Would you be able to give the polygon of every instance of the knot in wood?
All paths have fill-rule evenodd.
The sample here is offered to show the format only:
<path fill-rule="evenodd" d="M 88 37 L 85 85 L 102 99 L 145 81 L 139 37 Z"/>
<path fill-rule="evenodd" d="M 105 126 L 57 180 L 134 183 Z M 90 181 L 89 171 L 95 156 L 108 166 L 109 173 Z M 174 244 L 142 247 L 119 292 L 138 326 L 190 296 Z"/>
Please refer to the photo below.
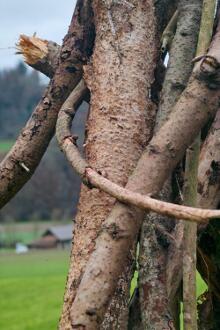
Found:
<path fill-rule="evenodd" d="M 109 225 L 105 225 L 105 223 L 102 227 L 102 230 L 106 232 L 110 235 L 113 240 L 118 240 L 124 238 L 128 236 L 124 230 L 120 228 L 120 226 L 115 223 L 113 223 Z"/>

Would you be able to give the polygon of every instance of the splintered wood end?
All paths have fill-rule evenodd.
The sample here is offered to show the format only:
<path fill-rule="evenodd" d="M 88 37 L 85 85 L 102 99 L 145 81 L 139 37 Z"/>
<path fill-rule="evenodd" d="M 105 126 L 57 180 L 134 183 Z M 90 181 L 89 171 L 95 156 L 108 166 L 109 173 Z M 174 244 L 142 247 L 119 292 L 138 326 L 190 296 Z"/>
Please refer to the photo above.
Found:
<path fill-rule="evenodd" d="M 30 65 L 33 65 L 41 60 L 47 56 L 48 52 L 48 41 L 39 38 L 35 36 L 30 37 L 22 34 L 23 35 L 20 35 L 18 43 L 16 45 L 17 50 L 17 54 L 22 54 L 26 63 Z"/>

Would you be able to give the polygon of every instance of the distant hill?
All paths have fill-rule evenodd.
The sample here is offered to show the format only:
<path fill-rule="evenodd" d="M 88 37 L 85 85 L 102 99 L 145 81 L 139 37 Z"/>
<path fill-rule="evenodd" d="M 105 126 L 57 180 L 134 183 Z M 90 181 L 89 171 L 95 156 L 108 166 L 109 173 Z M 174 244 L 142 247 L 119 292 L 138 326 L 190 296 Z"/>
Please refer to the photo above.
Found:
<path fill-rule="evenodd" d="M 30 115 L 34 107 L 36 106 L 40 99 L 44 88 L 40 81 L 38 73 L 34 71 L 29 71 L 23 63 L 19 63 L 16 67 L 12 69 L 6 70 L 0 72 L 0 139 L 15 139 L 19 131 L 23 125 Z"/>

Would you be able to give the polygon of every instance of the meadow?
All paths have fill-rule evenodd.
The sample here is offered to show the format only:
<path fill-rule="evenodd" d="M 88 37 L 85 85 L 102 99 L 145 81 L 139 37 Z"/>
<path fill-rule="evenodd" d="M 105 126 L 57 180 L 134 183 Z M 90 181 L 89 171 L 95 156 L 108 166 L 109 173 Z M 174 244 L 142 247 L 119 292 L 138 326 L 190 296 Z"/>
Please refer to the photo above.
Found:
<path fill-rule="evenodd" d="M 13 145 L 14 144 L 14 140 L 10 140 L 4 139 L 5 140 L 0 140 L 0 153 L 5 153 L 9 151 Z"/>
<path fill-rule="evenodd" d="M 52 251 L 44 251 L 32 252 L 22 255 L 17 255 L 13 252 L 5 252 L 0 254 L 0 319 L 0 329 L 5 330 L 55 330 L 57 326 L 61 310 L 69 257 L 69 251 L 54 250 Z"/>
<path fill-rule="evenodd" d="M 69 250 L 30 251 L 26 254 L 16 255 L 13 250 L 0 250 L 0 329 L 5 330 L 56 330 L 61 311 L 64 291 L 69 260 Z M 15 233 L 20 242 L 25 243 L 38 236 L 48 227 L 48 223 L 13 224 L 8 227 L 4 226 L 0 226 L 0 237 L 8 239 L 15 238 Z M 197 272 L 197 297 L 207 289 L 206 285 Z M 130 293 L 132 294 L 137 283 L 138 272 L 135 272 L 131 285 Z M 180 316 L 182 326 L 182 313 Z"/>

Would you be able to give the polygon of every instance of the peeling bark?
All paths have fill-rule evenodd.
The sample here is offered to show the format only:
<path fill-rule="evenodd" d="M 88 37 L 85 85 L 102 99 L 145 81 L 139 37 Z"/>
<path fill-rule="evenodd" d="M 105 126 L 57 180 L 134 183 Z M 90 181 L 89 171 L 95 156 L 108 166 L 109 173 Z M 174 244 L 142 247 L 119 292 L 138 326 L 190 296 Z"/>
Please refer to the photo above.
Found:
<path fill-rule="evenodd" d="M 166 179 L 183 155 L 186 149 L 193 141 L 206 121 L 216 112 L 220 96 L 218 88 L 218 70 L 216 65 L 220 60 L 219 43 L 220 31 L 218 30 L 207 56 L 213 56 L 210 62 L 211 57 L 205 57 L 196 67 L 188 85 L 177 103 L 173 112 L 168 120 L 153 138 L 142 155 L 135 170 L 130 178 L 126 187 L 131 190 L 145 193 L 157 194 Z M 75 327 L 82 325 L 90 329 L 95 329 L 102 320 L 110 298 L 115 290 L 117 279 L 121 273 L 126 264 L 127 258 L 143 219 L 143 211 L 117 203 L 103 225 L 96 242 L 96 246 L 88 262 L 75 299 L 72 305 L 71 312 L 72 323 Z M 93 310 L 93 315 L 87 312 Z"/>
<path fill-rule="evenodd" d="M 46 91 L 25 127 L 21 132 L 15 144 L 7 155 L 0 164 L 0 178 L 1 182 L 0 191 L 0 207 L 2 207 L 17 193 L 30 178 L 33 174 L 41 159 L 54 133 L 57 116 L 59 110 L 65 100 L 81 78 L 82 74 L 82 67 L 85 62 L 87 57 L 91 54 L 93 33 L 91 9 L 88 17 L 87 9 L 89 2 L 83 5 L 83 1 L 79 0 L 76 7 L 68 33 L 64 40 L 60 55 L 59 64 L 54 77 L 51 81 Z"/>
<path fill-rule="evenodd" d="M 86 159 L 93 168 L 107 175 L 110 180 L 124 186 L 151 135 L 151 127 L 155 113 L 155 109 L 148 96 L 156 64 L 156 54 L 159 44 L 155 36 L 155 23 L 153 3 L 151 0 L 135 0 L 128 4 L 122 1 L 113 2 L 109 5 L 105 2 L 93 1 L 96 30 L 96 37 L 94 54 L 91 62 L 85 69 L 85 80 L 91 92 L 91 107 L 87 127 L 87 137 L 85 145 Z M 81 193 L 75 228 L 74 241 L 62 315 L 59 329 L 71 329 L 77 327 L 70 319 L 70 312 L 74 298 L 86 265 L 87 261 L 95 246 L 95 240 L 101 229 L 101 225 L 109 213 L 116 200 L 98 189 L 89 189 L 83 185 Z M 130 256 L 127 266 L 124 270 L 124 275 L 117 281 L 118 289 L 109 309 L 102 325 L 102 329 L 125 329 L 128 315 L 127 305 L 128 301 L 130 273 L 133 256 Z M 88 310 L 89 317 L 94 319 L 94 328 L 97 329 L 95 310 Z"/>

